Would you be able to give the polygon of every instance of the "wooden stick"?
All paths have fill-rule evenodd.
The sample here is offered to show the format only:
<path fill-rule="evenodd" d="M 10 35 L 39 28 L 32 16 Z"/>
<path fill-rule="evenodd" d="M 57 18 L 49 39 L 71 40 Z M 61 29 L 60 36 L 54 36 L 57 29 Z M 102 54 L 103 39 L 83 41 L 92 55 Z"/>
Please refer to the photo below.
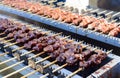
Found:
<path fill-rule="evenodd" d="M 3 56 L 9 53 L 10 52 L 7 52 L 0 54 L 0 56 Z"/>
<path fill-rule="evenodd" d="M 24 49 L 26 47 L 24 46 L 17 48 L 11 51 L 14 52 L 18 50 Z"/>
<path fill-rule="evenodd" d="M 63 68 L 68 65 L 67 63 L 57 68 L 52 71 L 53 73 L 57 71 L 62 69 Z"/>
<path fill-rule="evenodd" d="M 9 74 L 5 76 L 3 76 L 3 78 L 7 78 L 15 74 L 28 68 L 29 66 L 30 68 L 29 64 L 28 66 L 26 66 L 16 71 Z"/>
<path fill-rule="evenodd" d="M 23 56 L 30 53 L 35 52 L 35 50 L 31 50 L 31 51 L 25 53 L 20 56 Z"/>
<path fill-rule="evenodd" d="M 12 45 L 18 44 L 18 42 L 13 43 L 5 46 L 3 47 L 6 48 L 10 46 L 14 46 Z"/>
<path fill-rule="evenodd" d="M 63 68 L 68 65 L 67 63 L 59 67 L 52 71 L 53 73 L 57 71 L 62 69 Z M 48 76 L 50 74 L 48 73 L 46 74 L 39 78 L 44 78 Z"/>
<path fill-rule="evenodd" d="M 2 62 L 0 62 L 0 66 L 1 65 L 8 62 L 16 59 L 18 57 L 14 57 L 14 58 L 9 59 Z"/>
<path fill-rule="evenodd" d="M 9 40 L 8 40 L 5 41 L 5 39 L 3 43 L 7 43 L 13 41 L 15 39 L 13 38 Z"/>
<path fill-rule="evenodd" d="M 107 51 L 106 54 L 108 54 L 112 53 L 113 50 L 109 50 L 111 51 Z"/>
<path fill-rule="evenodd" d="M 5 71 L 11 68 L 20 64 L 24 62 L 25 61 L 20 61 L 22 62 L 18 62 L 12 65 L 0 70 L 0 73 Z"/>
<path fill-rule="evenodd" d="M 0 38 L 0 42 L 1 41 L 7 38 L 8 37 L 2 37 L 4 38 Z"/>
<path fill-rule="evenodd" d="M 19 78 L 26 78 L 31 75 L 39 71 L 39 69 L 35 70 Z"/>
<path fill-rule="evenodd" d="M 68 75 L 66 78 L 70 78 L 76 74 L 77 73 L 83 70 L 83 68 L 79 68 L 79 69 Z"/>
<path fill-rule="evenodd" d="M 6 34 L 4 32 L 2 33 L 0 33 L 0 35 Z"/>
<path fill-rule="evenodd" d="M 58 33 L 51 36 L 57 36 L 62 34 L 62 32 Z"/>
<path fill-rule="evenodd" d="M 45 78 L 50 74 L 48 73 L 44 75 L 39 78 Z"/>
<path fill-rule="evenodd" d="M 42 67 L 45 68 L 46 68 L 56 63 L 58 61 L 56 60 Z"/>
<path fill-rule="evenodd" d="M 52 56 L 48 56 L 43 59 L 36 62 L 37 63 L 42 62 L 50 58 Z"/>
<path fill-rule="evenodd" d="M 45 53 L 44 51 L 42 52 L 41 52 L 27 59 L 29 60 L 33 58 L 37 57 Z"/>

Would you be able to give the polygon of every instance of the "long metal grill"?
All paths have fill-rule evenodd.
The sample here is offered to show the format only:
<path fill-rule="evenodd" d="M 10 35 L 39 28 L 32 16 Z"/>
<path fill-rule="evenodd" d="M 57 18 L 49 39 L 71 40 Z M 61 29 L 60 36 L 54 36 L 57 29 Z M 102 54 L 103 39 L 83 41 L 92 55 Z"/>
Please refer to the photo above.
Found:
<path fill-rule="evenodd" d="M 33 55 L 30 58 L 29 54 L 34 53 L 35 50 L 30 50 L 26 52 L 25 52 L 21 50 L 25 48 L 24 46 L 18 47 L 13 46 L 19 43 L 18 42 L 14 42 L 14 39 L 10 39 L 6 41 L 5 40 L 7 37 L 6 36 L 0 39 L 2 41 L 1 46 L 1 50 L 2 50 L 5 52 L 0 55 L 1 56 L 3 56 L 7 54 L 11 56 L 14 56 L 14 58 L 9 59 L 0 63 L 0 65 L 1 65 L 8 62 L 13 60 L 16 59 L 20 61 L 21 62 L 18 62 L 1 70 L 0 71 L 1 72 L 6 71 L 4 70 L 8 70 L 8 69 L 23 63 L 26 64 L 28 64 L 28 66 L 26 66 L 7 75 L 2 78 L 6 78 L 11 76 L 30 67 L 35 68 L 33 69 L 37 69 L 36 70 L 29 73 L 23 76 L 22 78 L 27 77 L 37 72 L 43 73 L 44 74 L 45 72 L 45 75 L 41 76 L 41 78 L 45 77 L 49 76 L 47 77 L 52 77 L 57 76 L 64 77 L 66 76 L 67 78 L 75 75 L 82 70 L 84 69 L 78 68 L 77 68 L 73 70 L 69 70 L 71 68 L 67 67 L 69 68 L 66 68 L 67 64 L 65 64 L 61 65 L 54 69 L 54 64 L 58 61 L 56 60 L 52 60 L 48 59 L 51 57 L 49 56 L 44 55 L 45 52 L 41 52 L 37 54 Z M 70 36 L 64 37 L 59 36 L 61 33 L 55 34 L 50 33 L 50 32 L 51 31 L 47 31 L 43 29 L 40 29 L 40 31 L 42 31 L 47 34 L 48 33 L 53 36 L 54 34 L 54 36 L 58 36 L 62 39 L 63 40 L 68 38 Z M 80 44 L 83 45 L 83 48 L 90 49 L 90 47 L 93 51 L 97 49 L 99 48 L 95 48 L 91 46 L 88 44 L 83 43 L 83 41 L 81 41 Z M 60 71 L 61 69 L 61 73 L 64 73 L 64 75 L 58 74 L 56 75 L 54 72 Z M 44 58 L 40 60 L 37 60 L 37 57 L 40 56 Z M 44 63 L 45 59 L 46 60 L 52 61 L 50 62 Z M 6 33 L 2 32 L 1 35 L 3 35 Z M 67 70 L 72 71 L 71 75 L 70 72 L 67 71 Z M 12 41 L 15 43 L 8 43 Z M 87 73 L 84 71 L 82 72 L 80 73 Z M 111 60 L 113 60 L 111 59 L 109 60 L 107 61 L 109 62 Z M 48 68 L 51 66 L 53 66 L 52 68 Z M 31 28 L 34 29 L 39 29 L 37 28 Z M 72 41 L 73 43 L 73 40 L 70 40 L 70 42 Z M 111 52 L 110 50 L 108 53 Z M 104 62 L 103 66 L 105 64 Z M 48 71 L 52 70 L 51 71 L 51 72 Z M 66 71 L 68 72 L 66 73 L 65 73 Z M 91 74 L 89 73 L 88 73 L 89 75 Z M 75 77 L 77 77 L 76 75 Z M 69 39 L 68 40 L 69 42 Z M 41 56 L 42 55 L 44 56 Z M 58 64 L 59 66 L 59 63 Z"/>
<path fill-rule="evenodd" d="M 119 22 L 118 24 L 119 18 L 119 12 L 117 13 L 112 11 L 97 9 L 93 9 L 91 8 L 86 11 L 88 12 L 83 12 L 85 13 L 81 16 L 91 15 L 93 17 L 97 17 L 97 21 L 98 20 L 104 21 L 101 25 L 96 28 L 95 26 L 95 29 L 93 24 L 97 24 L 95 22 L 91 23 L 90 24 L 89 18 L 85 17 L 85 18 L 89 19 L 85 21 L 88 21 L 88 23 L 82 23 L 83 25 L 76 26 L 76 23 L 68 23 L 71 21 L 69 21 L 70 19 L 69 18 L 63 21 L 54 20 L 50 18 L 46 15 L 42 15 L 38 16 L 38 14 L 34 13 L 34 11 L 32 8 L 31 10 L 29 9 L 31 11 L 25 10 L 25 12 L 22 8 L 21 10 L 15 9 L 12 8 L 1 4 L 1 6 L 0 6 L 2 11 L 8 12 L 14 14 L 30 19 L 40 22 L 47 24 L 51 26 L 59 28 L 65 30 L 81 35 L 86 36 L 90 38 L 95 39 L 99 41 L 105 42 L 105 43 L 114 45 L 115 46 L 119 47 L 120 43 L 118 42 L 120 42 L 119 35 Z M 109 25 L 111 26 L 109 29 Z M 78 20 L 77 23 L 79 22 Z M 106 24 L 104 23 L 107 22 Z M 67 10 L 66 12 L 68 12 Z M 92 19 L 91 17 L 90 19 Z M 104 24 L 106 25 L 103 25 Z M 103 29 L 105 30 L 102 30 Z"/>

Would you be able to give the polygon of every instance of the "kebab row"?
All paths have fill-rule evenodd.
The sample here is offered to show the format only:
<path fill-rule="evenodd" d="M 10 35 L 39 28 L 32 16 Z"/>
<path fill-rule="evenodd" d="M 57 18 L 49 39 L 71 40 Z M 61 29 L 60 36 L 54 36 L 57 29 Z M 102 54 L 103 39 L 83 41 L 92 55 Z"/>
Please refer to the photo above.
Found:
<path fill-rule="evenodd" d="M 4 0 L 3 3 L 9 5 L 18 9 L 27 11 L 40 15 L 50 18 L 55 19 L 53 20 L 58 20 L 66 23 L 73 24 L 77 26 L 93 30 L 99 32 L 113 36 L 118 36 L 119 32 L 120 34 L 120 29 L 119 25 L 116 25 L 118 24 L 111 22 L 113 23 L 108 23 L 105 19 L 99 18 L 101 19 L 97 18 L 93 17 L 94 16 L 89 16 L 74 14 L 70 12 L 65 11 L 59 8 L 53 8 L 49 6 L 40 4 L 40 3 L 35 2 L 37 3 L 35 3 L 27 1 L 23 0 L 25 1 L 13 0 Z"/>
<path fill-rule="evenodd" d="M 35 29 L 36 30 L 31 30 L 30 28 L 25 26 L 26 25 L 20 25 L 22 24 L 18 23 L 17 24 L 6 19 L 0 19 L 0 31 L 4 32 L 6 37 L 6 39 L 11 39 L 13 38 L 17 43 L 17 44 L 21 43 L 19 44 L 25 44 L 23 45 L 25 49 L 30 49 L 34 50 L 38 52 L 44 51 L 45 52 L 53 58 L 62 63 L 66 63 L 70 66 L 78 65 L 78 63 L 80 67 L 84 67 L 86 68 L 93 65 L 93 66 L 101 63 L 103 59 L 104 60 L 107 56 L 107 53 L 103 52 L 104 51 L 98 50 L 94 51 L 90 49 L 86 50 L 83 50 L 83 46 L 80 44 L 74 43 L 70 41 L 66 41 L 66 39 L 60 39 L 59 37 L 55 36 L 49 36 L 42 33 L 44 32 L 39 31 Z"/>

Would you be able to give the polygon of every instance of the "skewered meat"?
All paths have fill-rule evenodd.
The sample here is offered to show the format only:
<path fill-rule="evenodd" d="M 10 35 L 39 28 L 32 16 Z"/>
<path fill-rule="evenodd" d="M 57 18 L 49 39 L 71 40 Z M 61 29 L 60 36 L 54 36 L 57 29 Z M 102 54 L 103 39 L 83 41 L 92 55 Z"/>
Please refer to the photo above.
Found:
<path fill-rule="evenodd" d="M 120 27 L 117 27 L 115 28 L 109 32 L 109 35 L 112 36 L 117 36 L 120 32 Z"/>
<path fill-rule="evenodd" d="M 39 52 L 44 51 L 53 58 L 54 58 L 58 61 L 60 62 L 64 62 L 68 64 L 69 66 L 78 65 L 78 62 L 80 67 L 84 67 L 87 68 L 87 67 L 99 64 L 107 57 L 107 54 L 101 51 L 102 50 L 97 50 L 94 52 L 90 50 L 89 49 L 84 51 L 84 53 L 81 44 L 74 43 L 72 42 L 68 42 L 68 41 L 63 39 L 63 40 L 58 37 L 49 35 L 48 37 L 48 35 L 44 35 L 43 33 L 36 30 L 31 30 L 27 27 L 26 26 L 22 26 L 19 30 L 16 30 L 17 27 L 15 28 L 14 26 L 18 26 L 16 25 L 8 25 L 11 26 L 10 28 L 7 28 L 3 31 L 7 31 L 7 29 L 9 29 L 13 31 L 13 33 L 11 32 L 7 32 L 10 33 L 6 36 L 9 38 L 14 38 L 15 41 L 24 43 L 24 47 L 27 49 L 31 49 Z M 12 30 L 11 28 L 12 26 L 13 28 Z M 5 25 L 7 25 L 6 23 Z M 31 39 L 32 38 L 34 39 Z"/>
<path fill-rule="evenodd" d="M 49 6 L 42 5 L 42 4 L 37 2 L 35 3 L 28 1 L 12 0 L 4 0 L 3 3 L 11 6 L 16 8 L 26 10 L 36 14 L 46 16 L 50 18 L 52 18 L 56 20 L 63 21 L 67 23 L 71 23 L 77 26 L 79 25 L 80 26 L 85 28 L 88 27 L 88 29 L 95 29 L 97 31 L 101 32 L 105 34 L 108 34 L 109 32 L 111 33 L 114 28 L 116 28 L 116 25 L 113 25 L 111 22 L 110 24 L 108 23 L 103 19 L 98 19 L 90 16 L 78 15 L 74 14 L 70 12 L 65 11 L 59 8 L 52 8 Z M 5 28 L 6 27 L 1 27 L 0 25 L 0 28 L 3 28 L 0 30 L 4 30 Z M 10 23 L 6 20 L 7 21 L 3 21 L 7 23 L 6 24 Z M 118 34 L 116 30 L 116 32 L 113 31 L 115 34 Z M 109 35 L 115 36 L 117 35 L 111 34 Z M 12 23 L 11 24 L 12 26 Z"/>

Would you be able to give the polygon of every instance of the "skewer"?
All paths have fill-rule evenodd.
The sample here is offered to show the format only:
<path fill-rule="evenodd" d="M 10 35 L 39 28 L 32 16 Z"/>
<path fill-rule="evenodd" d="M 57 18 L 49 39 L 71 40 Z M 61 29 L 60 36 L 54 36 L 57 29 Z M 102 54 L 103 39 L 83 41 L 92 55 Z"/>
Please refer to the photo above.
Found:
<path fill-rule="evenodd" d="M 54 70 L 51 72 L 53 73 L 65 67 L 66 65 L 67 67 L 67 63 Z M 34 71 L 20 78 L 24 78 L 29 76 L 35 73 L 36 72 L 40 71 L 39 70 L 35 71 Z M 56 60 L 51 63 L 44 66 L 43 65 L 43 69 L 55 63 L 56 62 L 58 61 Z M 48 76 L 50 74 L 48 73 L 43 76 L 39 78 L 44 78 Z M 84 48 L 88 46 L 90 45 L 86 45 L 85 47 L 84 45 Z M 82 40 L 80 43 L 83 42 Z"/>
<path fill-rule="evenodd" d="M 56 63 L 58 61 L 56 60 L 42 67 L 45 68 L 46 68 Z"/>
<path fill-rule="evenodd" d="M 1 41 L 7 38 L 8 37 L 2 37 L 4 38 L 0 38 L 0 42 Z"/>
<path fill-rule="evenodd" d="M 0 62 L 0 66 L 1 65 L 10 61 L 17 59 L 17 57 L 13 57 L 15 58 L 12 58 L 2 62 Z"/>
<path fill-rule="evenodd" d="M 70 78 L 71 77 L 82 70 L 84 69 L 82 68 L 80 68 L 74 72 L 66 77 L 66 78 Z M 57 71 L 66 66 L 68 65 L 66 64 L 64 64 L 64 65 L 52 71 L 53 73 Z M 48 73 L 44 75 L 39 78 L 45 78 L 50 74 Z M 112 52 L 113 51 L 111 50 L 106 53 L 108 54 Z M 98 49 L 96 48 L 92 49 L 94 50 Z"/>
<path fill-rule="evenodd" d="M 9 40 L 5 40 L 7 41 L 4 40 L 3 44 L 4 42 L 4 44 L 10 42 L 14 40 L 14 38 L 13 38 Z"/>
<path fill-rule="evenodd" d="M 62 32 L 55 34 L 51 35 L 53 36 L 57 36 L 62 34 Z"/>
<path fill-rule="evenodd" d="M 15 66 L 24 62 L 24 60 L 20 62 L 19 62 L 8 67 L 1 70 L 0 71 L 1 72 L 5 71 L 6 70 Z M 38 54 L 33 56 L 32 58 L 37 57 L 38 56 L 46 52 L 42 52 L 40 53 L 39 54 L 39 55 Z M 29 57 L 28 60 L 31 59 L 31 57 Z M 25 54 L 31 53 L 29 52 Z M 20 56 L 26 55 L 24 54 Z M 31 50 L 31 52 L 32 52 L 32 51 Z M 47 59 L 47 58 L 46 57 L 46 59 Z M 42 59 L 42 61 L 43 61 L 43 60 Z"/>
<path fill-rule="evenodd" d="M 108 54 L 112 53 L 113 50 L 109 50 L 111 51 L 107 51 L 106 54 Z"/>
<path fill-rule="evenodd" d="M 106 12 L 108 10 L 104 10 L 106 11 L 99 12 L 98 15 L 99 15 Z"/>
<path fill-rule="evenodd" d="M 7 78 L 15 74 L 28 68 L 29 67 L 33 66 L 31 64 L 29 65 L 24 67 L 18 70 L 7 75 L 2 78 Z M 43 61 L 51 57 L 49 56 L 39 61 L 35 62 L 35 64 Z"/>
<path fill-rule="evenodd" d="M 25 78 L 39 71 L 41 69 L 38 69 L 25 75 L 20 78 Z M 56 60 L 52 62 L 44 66 L 43 65 L 43 69 L 47 68 L 47 67 L 52 65 L 58 61 Z"/>
<path fill-rule="evenodd" d="M 52 56 L 48 56 L 43 59 L 36 62 L 37 63 L 42 62 L 50 58 Z"/>
<path fill-rule="evenodd" d="M 21 77 L 21 78 L 25 78 L 39 71 L 41 69 L 36 69 L 38 70 L 35 70 Z"/>
<path fill-rule="evenodd" d="M 26 69 L 30 67 L 30 65 L 29 65 L 27 66 L 26 66 L 18 70 L 7 75 L 2 78 L 7 78 L 17 73 Z"/>
<path fill-rule="evenodd" d="M 77 73 L 83 70 L 83 68 L 80 68 L 78 69 L 71 74 L 70 74 L 65 78 L 70 78 L 76 74 Z"/>
<path fill-rule="evenodd" d="M 4 48 L 6 48 L 10 46 L 12 46 L 18 44 L 18 42 L 14 42 L 16 43 L 12 43 L 8 45 L 4 46 Z"/>
<path fill-rule="evenodd" d="M 117 20 L 112 20 L 111 23 L 114 23 L 118 20 L 116 19 Z"/>
<path fill-rule="evenodd" d="M 15 57 L 10 59 L 9 59 L 0 63 L 0 65 L 1 65 L 10 61 L 13 60 L 17 59 L 17 57 Z M 30 53 L 34 52 L 34 50 L 32 50 L 30 51 L 25 53 L 19 56 L 23 56 Z M 8 54 L 8 52 L 6 52 L 2 55 Z"/>
<path fill-rule="evenodd" d="M 9 53 L 10 52 L 7 52 L 0 54 L 0 56 L 3 56 Z"/>
<path fill-rule="evenodd" d="M 6 48 L 10 46 L 12 46 L 18 44 L 18 42 L 13 43 L 5 46 L 3 47 Z M 63 33 L 61 32 L 56 34 L 52 35 L 54 36 L 57 36 Z M 12 40 L 5 41 L 8 42 L 13 40 L 15 39 L 10 39 Z M 8 38 L 6 37 L 4 38 L 2 38 L 2 40 L 6 38 Z M 45 34 L 47 34 L 46 32 Z M 49 32 L 48 31 L 48 33 L 49 33 Z"/>
<path fill-rule="evenodd" d="M 35 50 L 31 50 L 31 51 L 25 53 L 20 56 L 23 56 L 27 54 L 31 54 L 29 53 L 35 52 Z"/>
<path fill-rule="evenodd" d="M 60 70 L 68 65 L 67 63 L 53 70 L 52 73 L 54 73 L 59 70 Z M 46 74 L 40 77 L 41 78 L 45 78 L 50 75 L 48 74 L 50 73 L 46 73 Z"/>
<path fill-rule="evenodd" d="M 96 10 L 92 10 L 91 13 L 98 11 L 100 9 L 94 9 Z"/>
<path fill-rule="evenodd" d="M 44 51 L 42 52 L 41 52 L 35 55 L 28 58 L 29 61 L 31 59 L 37 57 L 45 53 Z"/>
<path fill-rule="evenodd" d="M 113 11 L 110 12 L 104 15 L 106 15 L 107 16 L 113 13 Z"/>
<path fill-rule="evenodd" d="M 71 36 L 66 36 L 63 38 L 59 38 L 62 40 L 64 40 L 70 37 Z"/>
<path fill-rule="evenodd" d="M 23 47 L 17 48 L 11 51 L 14 53 L 16 51 L 24 48 L 24 45 Z M 0 54 L 0 56 L 5 56 L 3 55 L 9 54 L 9 52 L 5 52 L 5 53 Z"/>
<path fill-rule="evenodd" d="M 0 34 L 0 35 L 4 35 L 5 33 L 4 32 Z"/>
<path fill-rule="evenodd" d="M 24 60 L 22 61 L 12 65 L 0 70 L 0 73 L 7 70 L 11 68 L 24 62 Z"/>
<path fill-rule="evenodd" d="M 11 51 L 14 52 L 18 50 L 24 49 L 26 47 L 24 46 L 17 48 Z"/>
<path fill-rule="evenodd" d="M 120 12 L 117 13 L 112 15 L 112 17 L 116 16 L 120 14 Z"/>

